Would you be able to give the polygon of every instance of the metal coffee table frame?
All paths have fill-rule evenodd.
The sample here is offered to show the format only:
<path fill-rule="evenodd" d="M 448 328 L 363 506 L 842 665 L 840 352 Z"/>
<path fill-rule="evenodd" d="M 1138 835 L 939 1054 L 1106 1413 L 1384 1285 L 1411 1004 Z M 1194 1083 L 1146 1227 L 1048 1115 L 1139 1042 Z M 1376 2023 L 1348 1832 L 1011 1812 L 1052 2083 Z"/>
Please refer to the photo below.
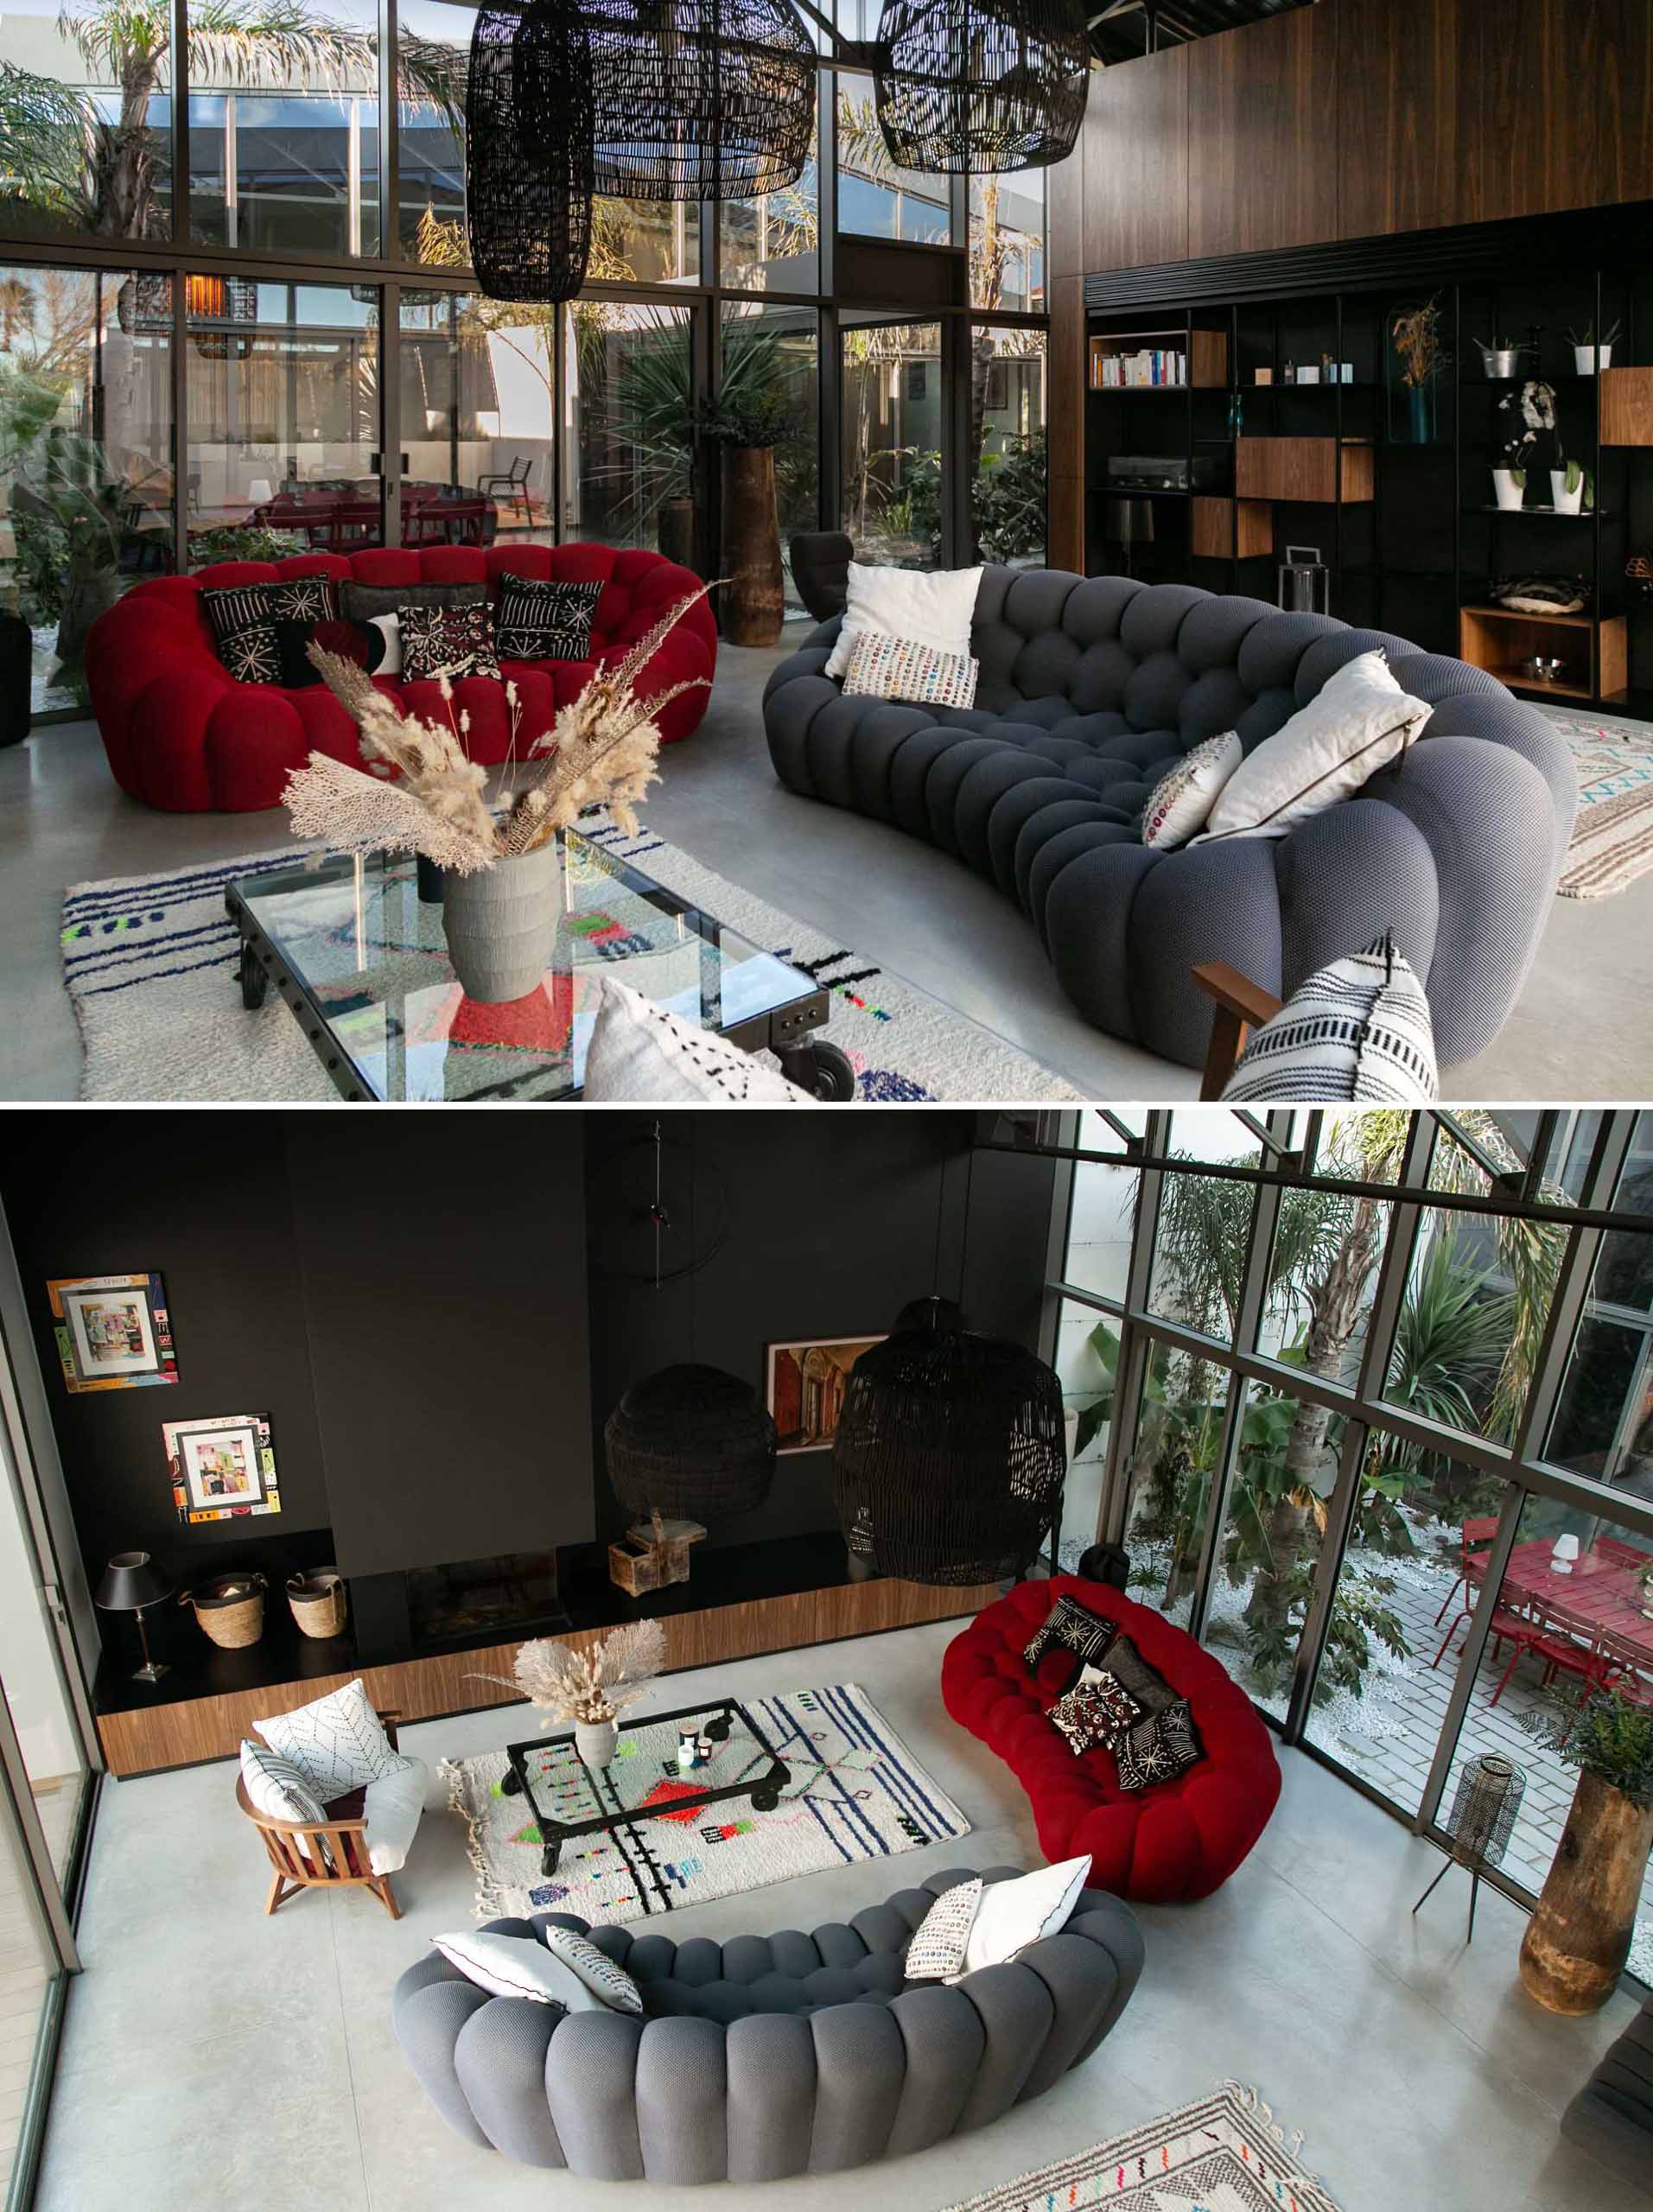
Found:
<path fill-rule="evenodd" d="M 542 1811 L 526 1770 L 525 1754 L 557 1744 L 575 1745 L 573 1732 L 508 1745 L 505 1749 L 511 1769 L 499 1785 L 504 1795 L 524 1796 L 534 1814 L 542 1840 L 542 1875 L 548 1878 L 557 1870 L 563 1845 L 577 1837 L 609 1831 L 630 1822 L 683 1814 L 741 1797 L 748 1797 L 754 1811 L 773 1811 L 792 1773 L 745 1707 L 736 1701 L 723 1699 L 671 1712 L 638 1714 L 636 1723 L 652 1726 L 692 1720 L 703 1723 L 699 1732 L 717 1743 L 728 1742 L 737 1719 L 753 1739 L 758 1765 L 766 1758 L 767 1769 L 732 1783 L 674 1796 L 656 1805 L 618 1806 L 583 1821 L 566 1823 Z M 594 1794 L 601 1795 L 606 1770 L 588 1769 Z M 663 1769 L 658 1779 L 684 1778 L 680 1769 Z"/>
<path fill-rule="evenodd" d="M 359 1073 L 305 976 L 286 960 L 268 936 L 238 880 L 226 885 L 224 905 L 240 940 L 236 973 L 245 1008 L 253 1012 L 264 1007 L 271 984 L 291 1012 L 340 1096 L 347 1101 L 377 1103 L 377 1095 Z M 713 1032 L 741 1051 L 773 1051 L 787 1078 L 811 1096 L 826 1101 L 847 1102 L 855 1096 L 854 1068 L 840 1048 L 817 1033 L 830 1020 L 830 996 L 826 988 L 811 985 L 794 1001 Z M 607 868 L 658 906 L 692 924 L 709 952 L 715 950 L 721 925 L 715 918 L 672 893 L 631 865 L 594 849 Z M 334 868 L 341 872 L 354 868 L 349 858 L 337 855 L 316 870 L 298 866 L 289 871 L 245 880 L 252 895 L 314 887 Z M 579 1097 L 580 1089 L 571 1088 L 550 1103 Z"/>

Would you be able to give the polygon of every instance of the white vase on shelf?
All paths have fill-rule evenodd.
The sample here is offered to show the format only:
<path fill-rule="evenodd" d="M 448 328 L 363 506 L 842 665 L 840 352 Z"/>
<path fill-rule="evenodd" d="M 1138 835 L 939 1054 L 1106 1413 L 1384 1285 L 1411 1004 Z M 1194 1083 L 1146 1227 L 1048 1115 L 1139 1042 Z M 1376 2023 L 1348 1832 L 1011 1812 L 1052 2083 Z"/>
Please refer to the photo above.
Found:
<path fill-rule="evenodd" d="M 1611 366 L 1612 344 L 1607 343 L 1599 346 L 1574 346 L 1575 373 L 1581 377 L 1592 377 Z"/>
<path fill-rule="evenodd" d="M 1502 510 L 1518 510 L 1523 506 L 1524 497 L 1524 474 L 1509 469 L 1494 467 L 1492 474 L 1496 505 Z"/>
<path fill-rule="evenodd" d="M 1579 474 L 1577 482 L 1570 491 L 1567 486 L 1568 472 L 1565 469 L 1550 471 L 1553 507 L 1557 514 L 1576 515 L 1581 512 L 1586 480 L 1581 470 Z"/>

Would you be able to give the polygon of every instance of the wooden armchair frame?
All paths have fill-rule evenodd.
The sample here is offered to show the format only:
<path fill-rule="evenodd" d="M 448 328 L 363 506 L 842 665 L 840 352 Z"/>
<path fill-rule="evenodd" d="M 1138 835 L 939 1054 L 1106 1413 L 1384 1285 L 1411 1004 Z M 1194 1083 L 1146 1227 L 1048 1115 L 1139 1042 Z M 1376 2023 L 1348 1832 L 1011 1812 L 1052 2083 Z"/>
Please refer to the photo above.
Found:
<path fill-rule="evenodd" d="M 1192 982 L 1215 1001 L 1216 1009 L 1199 1094 L 1201 1102 L 1219 1101 L 1252 1029 L 1262 1026 L 1281 1009 L 1283 1001 L 1225 962 L 1214 962 L 1194 966 L 1191 971 Z"/>
<path fill-rule="evenodd" d="M 360 1886 L 375 1894 L 394 1920 L 402 1916 L 390 1876 L 372 1872 L 366 1834 L 366 1815 L 328 1819 L 319 1824 L 283 1820 L 255 1808 L 246 1793 L 244 1777 L 237 1777 L 237 1802 L 260 1834 L 274 1872 L 264 1910 L 268 1916 L 301 1890 Z M 392 1750 L 397 1750 L 397 1709 L 380 1711 L 378 1715 Z"/>

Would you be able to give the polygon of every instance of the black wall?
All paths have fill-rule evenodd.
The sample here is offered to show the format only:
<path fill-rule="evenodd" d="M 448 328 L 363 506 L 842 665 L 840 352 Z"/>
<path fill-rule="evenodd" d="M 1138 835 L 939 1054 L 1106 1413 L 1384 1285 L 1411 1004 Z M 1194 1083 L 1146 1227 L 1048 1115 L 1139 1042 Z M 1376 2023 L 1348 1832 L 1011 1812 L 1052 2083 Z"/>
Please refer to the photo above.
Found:
<path fill-rule="evenodd" d="M 1036 1340 L 1052 1173 L 1042 1161 L 973 1151 L 970 1114 L 683 1113 L 665 1116 L 668 1268 L 694 1243 L 701 1264 L 656 1290 L 652 1280 L 653 1115 L 613 1111 L 431 1115 L 16 1113 L 7 1118 L 0 1189 L 31 1314 L 86 1570 L 95 1585 L 111 1551 L 148 1548 L 181 1580 L 254 1559 L 271 1574 L 333 1559 L 355 1574 L 617 1534 L 624 1519 L 601 1473 L 601 1425 L 630 1380 L 690 1357 L 725 1367 L 762 1391 L 767 1342 L 887 1331 L 902 1303 L 935 1290 L 962 1298 L 976 1328 Z M 177 1385 L 71 1396 L 60 1383 L 43 1287 L 48 1277 L 148 1269 L 165 1275 L 181 1378 Z M 240 1411 L 271 1417 L 283 1513 L 189 1529 L 173 1510 L 161 1423 Z M 710 1531 L 713 1546 L 835 1529 L 825 1452 L 784 1457 L 765 1509 Z"/>

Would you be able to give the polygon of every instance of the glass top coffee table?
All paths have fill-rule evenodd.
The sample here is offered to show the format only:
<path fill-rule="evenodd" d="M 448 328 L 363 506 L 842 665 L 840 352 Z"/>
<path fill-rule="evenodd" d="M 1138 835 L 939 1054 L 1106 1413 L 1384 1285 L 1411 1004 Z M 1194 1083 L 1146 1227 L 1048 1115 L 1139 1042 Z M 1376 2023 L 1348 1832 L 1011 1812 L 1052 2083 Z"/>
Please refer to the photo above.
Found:
<path fill-rule="evenodd" d="M 274 984 L 341 1095 L 353 1101 L 562 1099 L 580 1094 L 601 974 L 611 971 L 652 1001 L 746 1050 L 773 1050 L 789 1078 L 820 1098 L 853 1097 L 854 1073 L 842 1052 L 817 1034 L 830 1020 L 830 995 L 809 975 L 763 950 L 577 831 L 562 834 L 565 900 L 551 966 L 538 990 L 502 1006 L 467 998 L 449 963 L 440 903 L 422 902 L 412 857 L 331 855 L 315 868 L 283 867 L 229 884 L 225 904 L 241 938 L 238 972 L 244 1005 L 257 1009 Z"/>
<path fill-rule="evenodd" d="M 507 1795 L 523 1795 L 531 1809 L 542 1843 L 542 1873 L 548 1878 L 556 1871 L 562 1847 L 570 1839 L 609 1830 L 652 1815 L 673 1817 L 736 1797 L 748 1797 L 754 1810 L 773 1810 L 792 1774 L 745 1708 L 731 1700 L 720 1700 L 665 1713 L 643 1713 L 619 1719 L 614 1757 L 607 1769 L 591 1769 L 580 1758 L 572 1733 L 514 1743 L 505 1748 L 511 1768 L 499 1787 Z M 708 1754 L 701 1764 L 685 1770 L 677 1764 L 681 1734 L 692 1728 Z"/>

